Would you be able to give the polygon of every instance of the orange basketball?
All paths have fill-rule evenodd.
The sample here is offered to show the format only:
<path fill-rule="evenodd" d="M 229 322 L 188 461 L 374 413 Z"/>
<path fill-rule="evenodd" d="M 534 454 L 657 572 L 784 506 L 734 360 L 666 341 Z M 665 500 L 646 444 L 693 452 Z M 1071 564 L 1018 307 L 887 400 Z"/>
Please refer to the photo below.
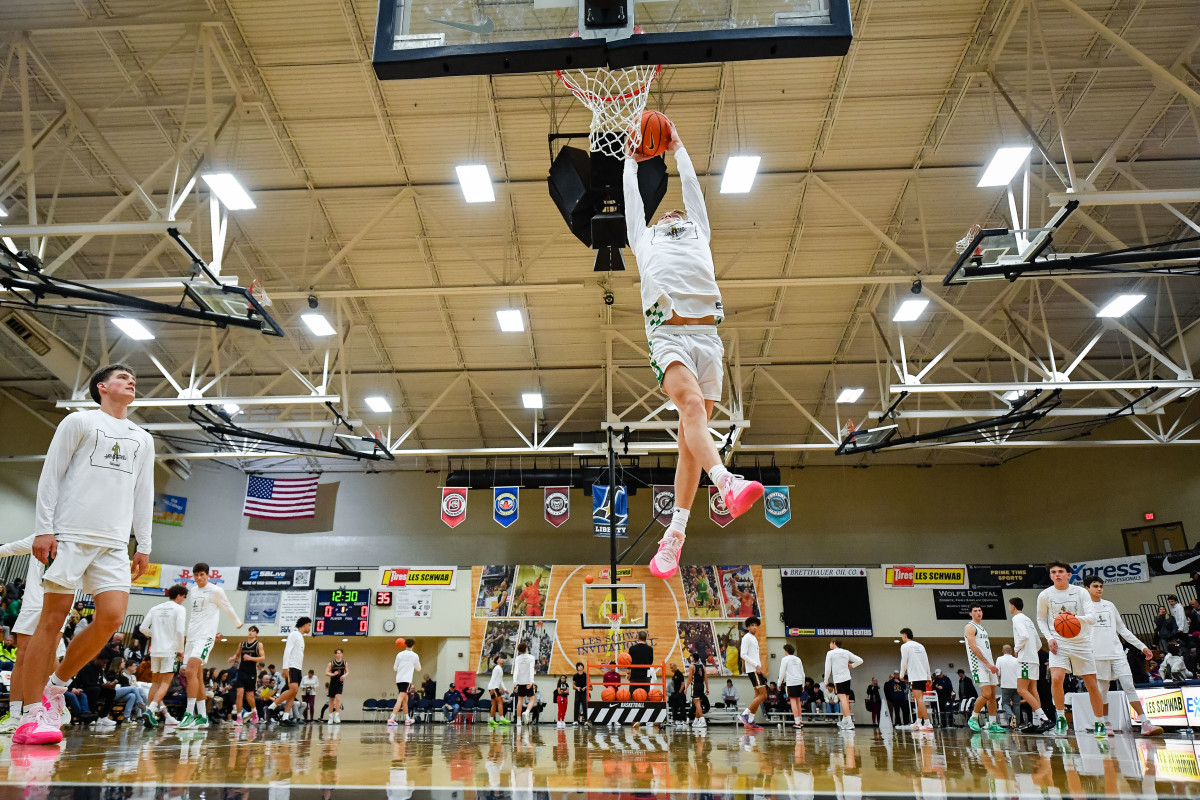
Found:
<path fill-rule="evenodd" d="M 1056 632 L 1064 638 L 1069 639 L 1073 638 L 1078 635 L 1081 629 L 1081 624 L 1075 616 L 1068 612 L 1064 611 L 1057 616 L 1054 620 L 1054 627 Z"/>
<path fill-rule="evenodd" d="M 641 702 L 645 702 L 648 698 L 647 691 L 642 688 L 637 688 L 633 690 L 632 697 L 634 701 Z"/>
<path fill-rule="evenodd" d="M 404 642 L 404 638 L 403 637 L 395 639 L 395 643 L 397 649 L 402 649 Z"/>
<path fill-rule="evenodd" d="M 630 655 L 626 652 L 619 652 L 616 660 L 618 667 L 630 667 L 632 663 Z"/>
<path fill-rule="evenodd" d="M 587 574 L 584 578 L 584 582 L 587 584 L 592 584 L 594 580 L 594 578 L 591 574 Z"/>
<path fill-rule="evenodd" d="M 611 687 L 605 687 L 601 693 L 601 700 L 605 702 L 612 702 L 616 699 L 617 693 L 615 689 Z"/>
<path fill-rule="evenodd" d="M 665 115 L 658 111 L 648 110 L 643 113 L 641 121 L 641 142 L 637 150 L 640 155 L 651 157 L 657 156 L 665 152 L 670 136 L 670 121 Z"/>
<path fill-rule="evenodd" d="M 661 702 L 663 699 L 663 693 L 660 688 L 654 687 L 649 690 L 648 696 L 649 702 Z"/>
<path fill-rule="evenodd" d="M 617 689 L 616 694 L 617 700 L 620 702 L 628 702 L 631 698 L 631 694 L 628 687 L 623 686 Z"/>

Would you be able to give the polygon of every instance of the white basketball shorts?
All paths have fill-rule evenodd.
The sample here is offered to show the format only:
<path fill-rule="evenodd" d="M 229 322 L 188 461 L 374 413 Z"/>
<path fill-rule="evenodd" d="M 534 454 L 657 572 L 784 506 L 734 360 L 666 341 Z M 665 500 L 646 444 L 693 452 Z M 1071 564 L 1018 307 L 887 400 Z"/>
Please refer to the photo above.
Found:
<path fill-rule="evenodd" d="M 1049 657 L 1049 665 L 1050 669 L 1059 668 L 1066 669 L 1077 676 L 1097 674 L 1095 658 L 1089 653 L 1069 652 L 1060 644 L 1057 653 L 1051 653 Z"/>
<path fill-rule="evenodd" d="M 724 347 L 714 325 L 661 325 L 649 335 L 649 353 L 651 366 L 660 385 L 669 366 L 674 363 L 681 363 L 691 371 L 698 381 L 703 399 L 717 401 L 722 398 L 722 388 L 724 368 Z"/>
<path fill-rule="evenodd" d="M 977 687 L 990 686 L 997 686 L 999 682 L 999 676 L 982 664 L 972 666 L 972 678 Z"/>
<path fill-rule="evenodd" d="M 58 541 L 56 554 L 52 562 L 46 569 L 43 579 L 43 585 L 46 593 L 73 594 L 80 589 L 86 594 L 97 595 L 109 591 L 129 592 L 131 583 L 131 564 L 126 546 L 90 545 L 72 541 Z"/>
<path fill-rule="evenodd" d="M 1095 672 L 1098 681 L 1107 681 L 1128 679 L 1131 684 L 1133 680 L 1132 672 L 1126 659 L 1118 657 L 1110 659 L 1095 659 Z"/>
<path fill-rule="evenodd" d="M 184 655 L 184 664 L 194 658 L 200 660 L 202 664 L 206 663 L 215 642 L 215 636 L 211 636 L 197 639 L 188 638 Z"/>
<path fill-rule="evenodd" d="M 162 656 L 151 654 L 151 671 L 155 674 L 175 673 L 175 655 L 173 654 Z"/>

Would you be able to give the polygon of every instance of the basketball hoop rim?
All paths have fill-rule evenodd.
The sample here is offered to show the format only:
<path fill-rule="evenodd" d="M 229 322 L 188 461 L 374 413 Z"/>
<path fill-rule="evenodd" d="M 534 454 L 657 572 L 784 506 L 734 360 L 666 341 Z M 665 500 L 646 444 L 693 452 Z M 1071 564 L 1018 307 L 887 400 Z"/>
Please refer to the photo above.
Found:
<path fill-rule="evenodd" d="M 569 79 L 567 70 L 556 70 L 556 74 L 571 93 L 584 102 L 601 102 L 608 103 L 628 100 L 638 96 L 648 91 L 650 85 L 662 70 L 662 64 L 654 66 L 653 72 L 640 88 L 618 95 L 598 95 L 580 87 L 574 82 Z"/>

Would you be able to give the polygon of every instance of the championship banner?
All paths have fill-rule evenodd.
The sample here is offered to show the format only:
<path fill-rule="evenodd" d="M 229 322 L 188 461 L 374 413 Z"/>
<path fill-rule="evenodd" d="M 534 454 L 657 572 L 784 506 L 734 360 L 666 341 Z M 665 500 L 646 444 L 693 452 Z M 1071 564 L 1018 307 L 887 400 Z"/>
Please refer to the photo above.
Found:
<path fill-rule="evenodd" d="M 592 485 L 592 497 L 593 511 L 592 518 L 595 537 L 609 537 L 609 485 Z M 627 496 L 626 486 L 618 486 L 613 507 L 613 514 L 615 518 L 615 533 L 617 537 L 623 538 L 627 536 L 628 513 Z"/>
<path fill-rule="evenodd" d="M 670 526 L 675 499 L 674 485 L 653 485 L 652 493 L 653 512 L 657 521 L 664 526 Z"/>
<path fill-rule="evenodd" d="M 519 512 L 519 487 L 509 486 L 505 487 L 494 487 L 493 519 L 505 529 L 518 520 Z"/>
<path fill-rule="evenodd" d="M 718 490 L 714 485 L 709 487 L 709 515 L 711 520 L 721 527 L 724 528 L 733 521 L 733 517 L 726 508 Z"/>
<path fill-rule="evenodd" d="M 789 486 L 767 486 L 764 493 L 764 510 L 767 521 L 779 529 L 793 517 L 791 511 Z"/>
<path fill-rule="evenodd" d="M 557 487 L 545 487 L 544 492 L 544 511 L 546 521 L 557 529 L 568 520 L 570 515 L 570 488 L 563 486 Z"/>
<path fill-rule="evenodd" d="M 182 526 L 184 522 L 187 501 L 185 497 L 156 493 L 154 497 L 152 521 L 156 524 L 175 526 Z"/>
<path fill-rule="evenodd" d="M 393 588 L 410 587 L 449 589 L 455 589 L 457 569 L 453 567 L 423 567 L 419 568 L 407 567 L 381 568 L 380 586 Z"/>
<path fill-rule="evenodd" d="M 1113 558 L 1071 563 L 1070 583 L 1081 585 L 1086 578 L 1095 575 L 1103 579 L 1105 585 L 1149 582 L 1150 577 L 1147 556 L 1140 555 L 1136 556 Z"/>
<path fill-rule="evenodd" d="M 312 587 L 312 568 L 258 568 L 242 567 L 239 571 L 237 588 L 242 590 L 257 589 L 308 589 Z"/>
<path fill-rule="evenodd" d="M 1196 549 L 1159 554 L 1151 554 L 1146 556 L 1151 576 L 1175 575 L 1196 572 L 1200 572 L 1200 548 Z"/>
<path fill-rule="evenodd" d="M 956 590 L 946 590 L 934 589 L 933 596 L 936 620 L 967 620 L 971 606 L 977 604 L 982 606 L 984 620 L 997 620 L 1002 621 L 1007 618 L 1002 592 L 999 588 L 986 588 L 982 589 Z"/>
<path fill-rule="evenodd" d="M 448 527 L 455 528 L 465 520 L 467 508 L 467 488 L 452 488 L 446 487 L 442 489 L 441 508 L 441 519 Z"/>
<path fill-rule="evenodd" d="M 974 588 L 1042 589 L 1050 586 L 1049 571 L 1044 565 L 1020 564 L 1001 564 L 997 565 L 968 565 L 969 585 Z"/>
<path fill-rule="evenodd" d="M 885 585 L 890 588 L 967 588 L 967 569 L 965 565 L 883 565 Z"/>

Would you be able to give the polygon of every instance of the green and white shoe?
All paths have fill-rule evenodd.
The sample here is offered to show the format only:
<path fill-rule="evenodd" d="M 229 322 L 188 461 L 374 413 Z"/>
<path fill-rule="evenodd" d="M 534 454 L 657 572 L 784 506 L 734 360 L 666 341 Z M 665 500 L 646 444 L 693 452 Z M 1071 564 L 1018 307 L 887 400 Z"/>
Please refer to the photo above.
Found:
<path fill-rule="evenodd" d="M 1003 726 L 997 723 L 991 723 L 987 730 L 990 735 L 1004 735 L 1010 731 Z"/>
<path fill-rule="evenodd" d="M 980 724 L 978 720 L 975 716 L 971 716 L 968 721 L 968 726 L 972 732 L 980 732 L 981 728 Z"/>
<path fill-rule="evenodd" d="M 159 721 L 156 713 L 147 708 L 143 714 L 143 719 L 147 727 L 154 728 L 159 726 Z"/>
<path fill-rule="evenodd" d="M 1059 737 L 1064 737 L 1068 735 L 1068 726 L 1065 717 L 1061 714 L 1059 714 L 1055 722 L 1053 733 L 1054 736 Z"/>
<path fill-rule="evenodd" d="M 19 725 L 19 717 L 9 714 L 5 714 L 3 718 L 0 718 L 0 735 L 11 735 Z"/>
<path fill-rule="evenodd" d="M 205 716 L 200 716 L 196 715 L 194 728 L 209 728 L 209 719 Z"/>
<path fill-rule="evenodd" d="M 1104 722 L 1097 721 L 1095 724 L 1094 734 L 1097 739 L 1107 739 L 1107 728 Z"/>
<path fill-rule="evenodd" d="M 179 721 L 178 728 L 180 730 L 188 730 L 198 728 L 198 719 L 194 714 L 189 712 L 184 715 L 183 719 Z"/>
<path fill-rule="evenodd" d="M 494 727 L 498 726 L 499 724 L 495 718 L 489 718 L 488 723 L 489 726 Z"/>

